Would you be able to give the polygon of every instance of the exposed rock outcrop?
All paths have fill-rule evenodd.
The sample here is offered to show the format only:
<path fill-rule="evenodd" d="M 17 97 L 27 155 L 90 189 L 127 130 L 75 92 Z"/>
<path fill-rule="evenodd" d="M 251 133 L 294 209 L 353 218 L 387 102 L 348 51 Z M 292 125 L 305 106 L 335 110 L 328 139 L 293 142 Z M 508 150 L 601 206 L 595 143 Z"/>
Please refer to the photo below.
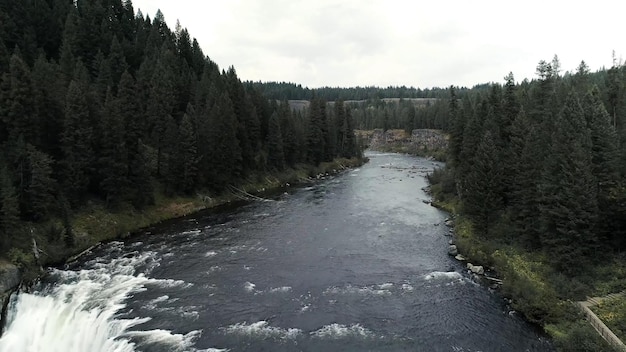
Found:
<path fill-rule="evenodd" d="M 21 279 L 19 269 L 15 265 L 5 262 L 0 264 L 0 295 L 10 292 L 16 288 L 19 284 Z"/>
<path fill-rule="evenodd" d="M 0 334 L 4 328 L 4 325 L 6 321 L 6 313 L 9 300 L 11 293 L 20 285 L 21 277 L 20 272 L 18 267 L 8 262 L 0 261 L 0 300 L 2 304 L 2 308 L 0 318 Z"/>
<path fill-rule="evenodd" d="M 434 150 L 447 148 L 448 144 L 448 141 L 444 134 L 440 130 L 426 129 L 416 129 L 412 131 L 410 139 L 412 144 L 421 149 Z"/>
<path fill-rule="evenodd" d="M 385 151 L 389 150 L 394 151 L 414 153 L 418 153 L 426 151 L 434 151 L 447 149 L 448 144 L 448 140 L 446 136 L 441 130 L 427 129 L 414 129 L 410 135 L 403 130 L 390 130 L 384 131 L 381 129 L 376 129 L 372 130 L 358 130 L 354 132 L 361 138 L 367 141 L 368 146 L 372 149 Z"/>

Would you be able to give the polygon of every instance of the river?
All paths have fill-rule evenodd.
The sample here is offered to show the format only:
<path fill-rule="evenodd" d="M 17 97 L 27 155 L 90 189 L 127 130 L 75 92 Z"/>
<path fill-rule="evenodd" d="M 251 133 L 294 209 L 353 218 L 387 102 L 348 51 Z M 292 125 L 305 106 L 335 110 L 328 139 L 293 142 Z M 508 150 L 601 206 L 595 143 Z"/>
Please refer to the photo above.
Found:
<path fill-rule="evenodd" d="M 430 197 L 421 189 L 427 185 L 425 174 L 438 165 L 433 161 L 395 154 L 369 153 L 370 162 L 359 168 L 305 187 L 294 188 L 268 201 L 257 201 L 168 222 L 122 242 L 113 242 L 98 247 L 64 268 L 50 268 L 50 274 L 30 292 L 13 295 L 9 308 L 8 324 L 0 341 L 0 352 L 58 352 L 276 351 L 552 351 L 549 342 L 516 314 L 511 314 L 498 294 L 474 282 L 459 263 L 447 255 L 448 239 L 443 222 L 447 215 L 423 202 Z"/>

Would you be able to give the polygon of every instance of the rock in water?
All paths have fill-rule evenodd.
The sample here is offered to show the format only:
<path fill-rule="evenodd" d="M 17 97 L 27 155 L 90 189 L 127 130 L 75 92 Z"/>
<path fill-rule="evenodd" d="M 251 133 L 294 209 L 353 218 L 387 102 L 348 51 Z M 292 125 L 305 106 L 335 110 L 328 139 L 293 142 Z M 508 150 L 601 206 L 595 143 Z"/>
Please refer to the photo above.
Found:
<path fill-rule="evenodd" d="M 459 254 L 458 251 L 457 246 L 455 245 L 450 245 L 448 250 L 448 254 L 451 256 L 455 256 Z"/>

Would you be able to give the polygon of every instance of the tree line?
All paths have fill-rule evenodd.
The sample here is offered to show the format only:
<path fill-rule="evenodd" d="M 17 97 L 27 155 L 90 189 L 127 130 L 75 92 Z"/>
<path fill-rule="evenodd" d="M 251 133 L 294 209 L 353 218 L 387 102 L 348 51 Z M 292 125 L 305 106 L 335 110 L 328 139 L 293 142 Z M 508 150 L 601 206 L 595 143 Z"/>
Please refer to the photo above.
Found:
<path fill-rule="evenodd" d="M 372 100 L 390 98 L 447 98 L 447 88 L 434 87 L 425 89 L 412 87 L 400 86 L 379 87 L 375 86 L 341 88 L 343 87 L 330 87 L 312 88 L 304 87 L 300 84 L 285 82 L 248 82 L 259 89 L 267 96 L 272 99 L 281 100 L 311 100 L 315 96 L 330 101 Z"/>
<path fill-rule="evenodd" d="M 44 222 L 51 218 L 63 218 L 67 224 L 72 213 L 94 199 L 113 209 L 129 206 L 138 209 L 154 203 L 155 194 L 193 194 L 199 190 L 220 194 L 227 185 L 252 179 L 303 163 L 315 164 L 338 157 L 360 156 L 354 135 L 351 111 L 339 103 L 328 109 L 323 99 L 313 96 L 310 110 L 302 112 L 291 111 L 286 101 L 277 103 L 252 84 L 241 82 L 233 66 L 223 71 L 203 53 L 197 40 L 178 24 L 172 32 L 159 10 L 153 19 L 134 10 L 131 0 L 0 0 L 0 244 L 2 252 L 21 240 L 25 222 Z"/>
<path fill-rule="evenodd" d="M 574 73 L 562 74 L 557 56 L 553 60 L 538 62 L 536 80 L 515 83 L 513 74 L 506 75 L 504 84 L 491 84 L 486 90 L 471 92 L 459 99 L 455 87 L 450 87 L 445 126 L 450 135 L 449 163 L 441 182 L 445 191 L 461 199 L 463 213 L 471 219 L 476 231 L 485 239 L 522 246 L 528 250 L 543 252 L 553 268 L 565 274 L 581 274 L 587 264 L 602 262 L 607 253 L 619 253 L 626 249 L 626 94 L 625 86 L 626 66 L 616 61 L 610 69 L 591 73 L 583 60 Z"/>

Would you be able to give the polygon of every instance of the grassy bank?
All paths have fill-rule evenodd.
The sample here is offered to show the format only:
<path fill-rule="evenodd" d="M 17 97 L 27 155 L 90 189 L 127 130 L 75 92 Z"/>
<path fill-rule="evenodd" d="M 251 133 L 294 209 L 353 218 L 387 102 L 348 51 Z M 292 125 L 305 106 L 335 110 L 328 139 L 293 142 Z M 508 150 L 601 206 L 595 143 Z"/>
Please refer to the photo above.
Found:
<path fill-rule="evenodd" d="M 32 280 L 40 275 L 40 269 L 33 254 L 31 238 L 35 239 L 40 250 L 40 264 L 44 266 L 58 264 L 98 243 L 126 237 L 142 228 L 170 219 L 181 217 L 201 210 L 218 206 L 246 197 L 271 191 L 297 184 L 316 180 L 320 175 L 333 174 L 349 168 L 360 166 L 368 160 L 354 158 L 352 159 L 336 159 L 332 162 L 325 162 L 317 166 L 301 165 L 279 172 L 252 175 L 221 194 L 199 193 L 192 196 L 167 196 L 161 191 L 155 192 L 155 204 L 140 210 L 129 207 L 112 210 L 107 208 L 104 203 L 92 201 L 71 218 L 72 237 L 67 236 L 66 227 L 59 218 L 40 224 L 24 223 L 24 242 L 15 245 L 5 254 L 6 258 L 21 269 L 24 280 Z"/>
<path fill-rule="evenodd" d="M 626 297 L 622 296 L 607 300 L 606 300 L 591 308 L 592 310 L 622 341 L 626 341 Z"/>
<path fill-rule="evenodd" d="M 472 223 L 463 215 L 461 202 L 454 194 L 454 182 L 451 173 L 439 170 L 430 176 L 431 192 L 434 198 L 433 205 L 451 213 L 454 218 L 456 243 L 460 253 L 470 261 L 493 269 L 502 278 L 501 294 L 510 300 L 512 308 L 521 314 L 529 321 L 542 327 L 547 334 L 552 337 L 555 347 L 560 351 L 610 351 L 614 350 L 597 333 L 574 304 L 575 301 L 585 300 L 587 296 L 601 296 L 626 289 L 626 261 L 622 258 L 603 259 L 601 263 L 585 268 L 579 276 L 569 277 L 558 272 L 548 265 L 547 254 L 540 251 L 529 251 L 515 244 L 515 241 L 507 241 L 507 236 L 494 236 L 487 239 L 476 232 Z M 617 328 L 623 338 L 626 327 L 626 311 L 624 301 L 608 304 L 602 308 L 600 316 L 610 328 Z M 502 231 L 506 231 L 507 226 L 501 226 Z"/>

